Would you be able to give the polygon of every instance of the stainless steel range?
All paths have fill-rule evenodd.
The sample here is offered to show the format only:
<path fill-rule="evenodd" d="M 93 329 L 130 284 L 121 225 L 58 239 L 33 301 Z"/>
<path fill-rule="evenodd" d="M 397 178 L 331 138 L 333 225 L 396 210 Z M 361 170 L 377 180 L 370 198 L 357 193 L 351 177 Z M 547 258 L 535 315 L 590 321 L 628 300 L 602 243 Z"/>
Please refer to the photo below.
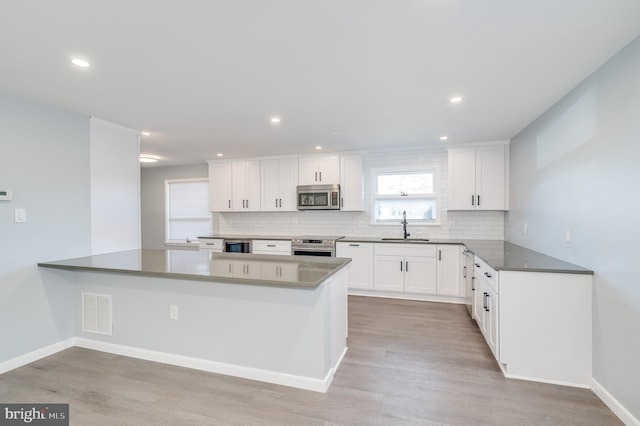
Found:
<path fill-rule="evenodd" d="M 305 255 L 316 256 L 335 257 L 335 241 L 344 237 L 342 236 L 305 236 L 298 238 L 291 239 L 291 255 Z"/>

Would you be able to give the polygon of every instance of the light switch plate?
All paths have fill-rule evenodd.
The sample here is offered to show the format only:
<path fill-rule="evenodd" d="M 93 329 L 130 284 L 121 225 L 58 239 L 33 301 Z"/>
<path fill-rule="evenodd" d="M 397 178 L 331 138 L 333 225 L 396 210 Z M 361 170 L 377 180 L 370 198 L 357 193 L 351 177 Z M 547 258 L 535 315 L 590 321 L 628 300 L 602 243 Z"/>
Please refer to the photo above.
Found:
<path fill-rule="evenodd" d="M 17 223 L 26 223 L 27 219 L 26 214 L 27 216 L 26 209 L 24 208 L 15 208 L 14 213 L 14 222 Z"/>

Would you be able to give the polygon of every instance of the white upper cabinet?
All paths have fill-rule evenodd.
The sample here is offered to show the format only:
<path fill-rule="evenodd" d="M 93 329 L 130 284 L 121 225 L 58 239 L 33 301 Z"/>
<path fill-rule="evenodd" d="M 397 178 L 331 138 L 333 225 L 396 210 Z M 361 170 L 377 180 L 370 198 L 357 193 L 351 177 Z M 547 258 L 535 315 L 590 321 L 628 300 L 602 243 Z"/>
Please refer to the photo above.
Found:
<path fill-rule="evenodd" d="M 328 156 L 317 156 L 303 157 L 299 158 L 299 184 L 302 185 L 329 184 L 338 184 L 340 181 L 340 161 L 338 155 L 330 155 Z"/>
<path fill-rule="evenodd" d="M 364 191 L 363 168 L 363 160 L 361 154 L 346 154 L 340 156 L 340 184 L 341 198 L 340 202 L 342 211 L 364 211 Z"/>
<path fill-rule="evenodd" d="M 296 198 L 296 187 L 298 183 L 298 158 L 283 158 L 281 159 L 261 160 L 261 183 L 262 187 L 261 196 L 261 211 L 297 211 Z"/>
<path fill-rule="evenodd" d="M 231 162 L 210 161 L 209 164 L 209 196 L 210 210 L 214 212 L 227 212 L 232 211 L 232 179 Z"/>
<path fill-rule="evenodd" d="M 508 172 L 509 152 L 507 143 L 496 145 L 484 145 L 460 148 L 451 148 L 448 152 L 448 210 L 508 210 Z"/>
<path fill-rule="evenodd" d="M 232 191 L 233 195 L 232 202 L 233 211 L 260 211 L 260 193 L 261 189 L 260 182 L 260 161 L 234 161 L 232 164 Z"/>
<path fill-rule="evenodd" d="M 209 190 L 210 210 L 214 212 L 249 211 L 256 211 L 260 209 L 260 161 L 209 161 Z"/>

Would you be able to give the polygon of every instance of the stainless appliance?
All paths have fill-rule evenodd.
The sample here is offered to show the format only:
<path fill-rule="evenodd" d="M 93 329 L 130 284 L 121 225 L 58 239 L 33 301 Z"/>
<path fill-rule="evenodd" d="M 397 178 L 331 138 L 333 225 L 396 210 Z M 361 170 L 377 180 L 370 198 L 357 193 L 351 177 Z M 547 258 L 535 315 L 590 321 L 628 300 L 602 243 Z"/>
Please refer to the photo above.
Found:
<path fill-rule="evenodd" d="M 224 240 L 224 252 L 245 253 L 251 253 L 251 240 Z"/>
<path fill-rule="evenodd" d="M 297 186 L 297 206 L 298 210 L 340 210 L 340 187 L 337 183 L 331 185 L 301 185 Z"/>
<path fill-rule="evenodd" d="M 337 239 L 343 238 L 342 236 L 336 237 L 330 237 L 305 236 L 298 238 L 291 239 L 291 255 L 305 255 L 316 256 L 335 257 L 335 243 Z"/>
<path fill-rule="evenodd" d="M 472 319 L 474 319 L 473 310 L 473 305 L 475 288 L 474 265 L 474 254 L 468 250 L 465 249 L 463 253 L 465 257 L 464 258 L 463 275 L 465 286 L 465 304 L 468 311 Z"/>

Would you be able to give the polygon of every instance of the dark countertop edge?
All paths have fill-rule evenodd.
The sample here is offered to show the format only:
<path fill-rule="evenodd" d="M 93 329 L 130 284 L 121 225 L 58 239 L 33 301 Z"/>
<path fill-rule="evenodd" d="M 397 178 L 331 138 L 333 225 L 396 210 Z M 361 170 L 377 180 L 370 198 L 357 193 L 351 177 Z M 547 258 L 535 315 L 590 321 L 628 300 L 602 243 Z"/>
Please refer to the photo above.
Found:
<path fill-rule="evenodd" d="M 594 271 L 570 263 L 518 245 L 502 240 L 447 240 L 429 239 L 429 241 L 413 240 L 409 238 L 405 241 L 392 241 L 374 237 L 344 237 L 336 242 L 352 242 L 394 244 L 420 244 L 463 245 L 469 251 L 480 257 L 496 271 L 531 272 L 594 275 Z M 521 250 L 535 253 L 539 255 L 547 257 L 555 261 L 564 263 L 571 267 L 570 269 L 564 268 L 532 268 L 510 267 L 497 267 L 489 260 L 488 256 L 483 256 L 482 249 L 477 247 L 472 248 L 474 241 L 484 243 L 488 241 L 495 243 L 507 243 Z"/>
<path fill-rule="evenodd" d="M 325 275 L 322 279 L 315 282 L 306 284 L 284 283 L 279 281 L 275 281 L 258 279 L 246 279 L 230 277 L 218 277 L 205 275 L 165 272 L 141 271 L 122 269 L 81 266 L 64 265 L 41 262 L 37 263 L 38 268 L 39 267 L 72 271 L 95 272 L 109 273 L 135 276 L 139 276 L 169 279 L 181 279 L 195 281 L 212 282 L 226 284 L 250 285 L 262 287 L 272 287 L 302 289 L 315 289 L 323 282 L 348 265 L 352 259 L 340 258 L 344 261 L 339 264 L 330 272 Z"/>

